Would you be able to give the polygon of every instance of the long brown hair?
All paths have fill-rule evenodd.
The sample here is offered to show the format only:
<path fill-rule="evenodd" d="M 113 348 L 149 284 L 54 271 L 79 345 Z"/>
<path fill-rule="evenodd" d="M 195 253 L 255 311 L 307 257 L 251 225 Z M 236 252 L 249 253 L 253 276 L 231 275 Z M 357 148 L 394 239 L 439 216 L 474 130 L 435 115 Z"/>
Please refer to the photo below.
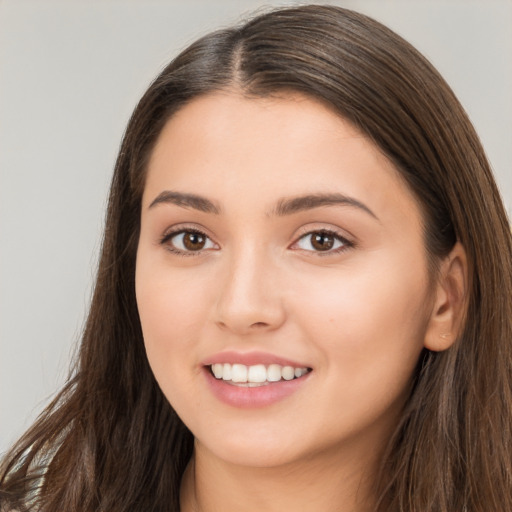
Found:
<path fill-rule="evenodd" d="M 67 385 L 5 459 L 0 476 L 0 499 L 4 510 L 79 511 L 179 511 L 180 478 L 192 453 L 193 438 L 157 387 L 145 354 L 134 291 L 135 255 L 138 241 L 141 198 L 147 159 L 165 122 L 182 106 L 203 93 L 235 87 L 251 98 L 292 90 L 319 99 L 366 134 L 393 163 L 416 196 L 424 217 L 426 247 L 432 270 L 459 240 L 467 252 L 470 278 L 465 325 L 456 344 L 444 352 L 424 352 L 418 364 L 411 394 L 382 463 L 382 472 L 376 484 L 380 498 L 378 511 L 429 512 L 512 510 L 512 241 L 507 217 L 478 137 L 454 94 L 430 63 L 398 35 L 368 17 L 335 6 L 290 7 L 265 13 L 240 26 L 212 33 L 193 44 L 165 68 L 141 99 L 128 124 L 114 172 L 101 257 L 94 294 L 77 361 Z"/>

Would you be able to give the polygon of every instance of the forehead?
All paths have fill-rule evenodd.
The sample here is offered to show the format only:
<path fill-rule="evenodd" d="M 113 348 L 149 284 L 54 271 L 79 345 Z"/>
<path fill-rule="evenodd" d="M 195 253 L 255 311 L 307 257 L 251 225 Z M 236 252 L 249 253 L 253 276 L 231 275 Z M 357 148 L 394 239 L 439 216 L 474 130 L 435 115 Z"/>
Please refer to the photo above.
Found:
<path fill-rule="evenodd" d="M 220 201 L 244 202 L 254 207 L 268 207 L 276 197 L 297 195 L 314 192 L 339 192 L 356 197 L 372 204 L 374 208 L 383 212 L 393 209 L 400 215 L 415 215 L 419 218 L 419 208 L 413 195 L 392 164 L 372 142 L 352 125 L 319 101 L 299 94 L 290 94 L 277 97 L 249 98 L 237 93 L 222 91 L 196 98 L 180 110 L 167 122 L 158 139 L 149 161 L 147 178 L 143 201 L 146 205 L 163 190 L 169 189 L 208 195 Z"/>

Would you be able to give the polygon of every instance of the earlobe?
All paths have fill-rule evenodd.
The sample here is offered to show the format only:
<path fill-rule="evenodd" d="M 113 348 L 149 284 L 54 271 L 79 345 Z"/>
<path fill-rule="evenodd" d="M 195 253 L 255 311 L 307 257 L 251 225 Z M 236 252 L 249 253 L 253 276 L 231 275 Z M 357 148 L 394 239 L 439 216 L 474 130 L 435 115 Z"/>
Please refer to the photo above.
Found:
<path fill-rule="evenodd" d="M 463 246 L 458 241 L 450 253 L 441 263 L 437 282 L 435 286 L 433 306 L 425 336 L 425 348 L 434 351 L 443 351 L 452 346 L 459 336 L 463 327 L 467 306 L 468 270 L 466 253 Z"/>

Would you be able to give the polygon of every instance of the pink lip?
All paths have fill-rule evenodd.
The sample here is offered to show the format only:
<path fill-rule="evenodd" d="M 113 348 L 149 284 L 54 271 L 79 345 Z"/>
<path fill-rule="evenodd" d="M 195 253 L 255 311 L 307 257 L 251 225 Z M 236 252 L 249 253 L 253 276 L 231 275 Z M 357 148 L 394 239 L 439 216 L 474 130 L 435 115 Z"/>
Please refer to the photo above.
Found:
<path fill-rule="evenodd" d="M 230 406 L 240 408 L 257 408 L 266 407 L 285 399 L 299 390 L 308 380 L 312 372 L 307 373 L 301 377 L 288 381 L 283 380 L 256 387 L 237 386 L 213 376 L 210 368 L 212 364 L 221 363 L 252 365 L 263 364 L 267 366 L 271 364 L 278 364 L 282 366 L 291 366 L 297 368 L 307 368 L 308 365 L 271 354 L 260 352 L 241 353 L 237 352 L 221 352 L 203 361 L 203 373 L 209 388 L 217 399 Z"/>
<path fill-rule="evenodd" d="M 257 352 L 256 351 L 243 353 L 242 352 L 226 351 L 214 355 L 206 359 L 202 364 L 204 366 L 208 366 L 219 363 L 240 364 L 248 366 L 259 364 L 263 364 L 267 366 L 271 364 L 278 364 L 282 366 L 291 366 L 297 368 L 309 367 L 309 365 L 299 362 L 277 356 L 269 353 Z"/>
<path fill-rule="evenodd" d="M 222 402 L 233 407 L 240 408 L 257 408 L 266 407 L 285 399 L 300 389 L 311 374 L 311 372 L 299 378 L 288 381 L 281 380 L 281 381 L 258 387 L 242 387 L 236 386 L 220 379 L 216 379 L 206 366 L 203 372 L 205 376 L 207 383 L 214 396 Z"/>

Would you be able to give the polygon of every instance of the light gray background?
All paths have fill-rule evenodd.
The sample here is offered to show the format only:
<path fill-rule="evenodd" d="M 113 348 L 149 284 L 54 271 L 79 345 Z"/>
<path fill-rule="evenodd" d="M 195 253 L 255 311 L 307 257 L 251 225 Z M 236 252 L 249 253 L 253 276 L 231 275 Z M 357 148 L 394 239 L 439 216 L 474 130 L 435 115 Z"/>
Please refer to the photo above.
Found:
<path fill-rule="evenodd" d="M 261 5 L 285 5 L 281 2 L 188 0 L 159 2 L 104 0 L 100 1 L 0 0 L 0 453 L 22 433 L 66 377 L 70 358 L 80 332 L 89 299 L 99 245 L 108 184 L 120 139 L 131 110 L 151 79 L 176 52 L 205 32 L 234 21 Z M 489 0 L 450 0 L 440 1 L 357 0 L 332 2 L 373 15 L 409 40 L 430 58 L 450 83 L 472 119 L 487 150 L 509 211 L 512 204 L 512 34 L 512 1 Z"/>

